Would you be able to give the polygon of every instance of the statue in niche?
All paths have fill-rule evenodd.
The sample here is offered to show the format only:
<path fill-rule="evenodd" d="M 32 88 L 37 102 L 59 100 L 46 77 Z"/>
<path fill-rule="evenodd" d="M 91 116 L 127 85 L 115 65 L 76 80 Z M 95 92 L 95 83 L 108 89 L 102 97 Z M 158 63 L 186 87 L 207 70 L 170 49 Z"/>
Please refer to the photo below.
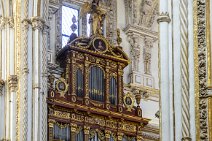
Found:
<path fill-rule="evenodd" d="M 80 13 L 80 18 L 81 18 L 87 14 L 91 14 L 89 20 L 90 26 L 91 24 L 91 29 L 92 35 L 97 34 L 102 34 L 103 27 L 103 23 L 105 18 L 105 13 L 99 6 L 99 0 L 93 0 L 91 4 L 87 2 L 84 3 L 81 8 Z"/>
<path fill-rule="evenodd" d="M 143 0 L 141 4 L 141 7 L 140 12 L 141 10 L 140 14 L 141 12 L 140 16 L 139 25 L 146 24 L 148 24 L 148 19 L 151 19 L 152 7 L 152 0 Z"/>
<path fill-rule="evenodd" d="M 139 71 L 139 67 L 140 53 L 140 45 L 138 44 L 139 40 L 139 38 L 137 37 L 132 37 L 129 42 L 130 42 L 131 46 L 131 50 L 132 60 L 132 69 L 133 71 L 137 71 L 138 72 Z"/>

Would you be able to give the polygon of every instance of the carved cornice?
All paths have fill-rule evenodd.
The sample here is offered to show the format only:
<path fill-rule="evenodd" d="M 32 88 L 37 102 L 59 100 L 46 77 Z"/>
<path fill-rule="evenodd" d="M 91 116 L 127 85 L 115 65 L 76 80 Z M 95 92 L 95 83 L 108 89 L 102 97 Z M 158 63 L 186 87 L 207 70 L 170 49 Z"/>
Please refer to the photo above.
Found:
<path fill-rule="evenodd" d="M 37 17 L 32 17 L 31 19 L 32 27 L 35 31 L 37 28 L 38 30 L 42 30 L 44 28 L 45 22 L 43 18 L 39 17 L 35 16 Z"/>
<path fill-rule="evenodd" d="M 13 92 L 15 92 L 17 88 L 18 82 L 18 80 L 17 75 L 10 75 L 9 78 L 8 82 L 10 90 Z"/>
<path fill-rule="evenodd" d="M 162 12 L 159 16 L 157 20 L 158 23 L 163 22 L 165 22 L 170 23 L 171 21 L 171 19 L 168 12 L 164 12 L 166 13 Z"/>
<path fill-rule="evenodd" d="M 144 37 L 149 37 L 154 39 L 155 40 L 159 39 L 158 38 L 158 32 L 156 32 L 144 27 L 133 25 L 128 24 L 123 30 L 126 34 L 130 36 L 131 35 L 136 35 Z"/>
<path fill-rule="evenodd" d="M 5 84 L 3 80 L 1 78 L 0 83 L 0 96 L 4 94 L 2 92 L 3 88 L 4 84 Z"/>

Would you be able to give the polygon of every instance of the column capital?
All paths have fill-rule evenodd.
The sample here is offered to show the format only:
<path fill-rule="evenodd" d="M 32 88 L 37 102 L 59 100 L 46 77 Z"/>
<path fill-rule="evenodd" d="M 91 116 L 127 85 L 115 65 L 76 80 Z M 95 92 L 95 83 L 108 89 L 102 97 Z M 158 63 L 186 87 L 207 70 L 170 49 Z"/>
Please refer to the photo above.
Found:
<path fill-rule="evenodd" d="M 122 141 L 123 137 L 123 133 L 118 132 L 117 135 L 118 141 Z"/>
<path fill-rule="evenodd" d="M 168 12 L 162 12 L 159 16 L 157 20 L 158 23 L 163 22 L 171 23 L 169 22 L 171 22 L 171 19 Z"/>
<path fill-rule="evenodd" d="M 108 140 L 110 137 L 111 131 L 107 130 L 105 130 L 105 136 Z"/>
<path fill-rule="evenodd" d="M 44 19 L 40 17 L 36 16 L 35 17 L 31 17 L 30 22 L 31 20 L 32 26 L 32 27 L 34 30 L 38 29 L 39 30 L 43 30 L 45 23 Z"/>
<path fill-rule="evenodd" d="M 1 78 L 0 81 L 0 96 L 3 95 L 3 92 L 2 92 L 4 84 L 5 84 L 3 80 Z"/>
<path fill-rule="evenodd" d="M 10 75 L 8 79 L 9 87 L 9 89 L 13 92 L 15 92 L 17 90 L 18 80 L 17 75 Z"/>
<path fill-rule="evenodd" d="M 89 135 L 90 127 L 88 126 L 84 126 L 84 133 L 85 135 Z"/>
<path fill-rule="evenodd" d="M 77 130 L 77 124 L 73 123 L 70 124 L 71 130 L 71 132 L 76 132 Z"/>

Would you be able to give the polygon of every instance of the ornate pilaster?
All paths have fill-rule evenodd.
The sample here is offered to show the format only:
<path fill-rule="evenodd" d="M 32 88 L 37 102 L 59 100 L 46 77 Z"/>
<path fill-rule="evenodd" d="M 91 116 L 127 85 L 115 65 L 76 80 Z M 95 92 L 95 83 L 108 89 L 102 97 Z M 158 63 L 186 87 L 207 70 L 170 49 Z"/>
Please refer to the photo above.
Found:
<path fill-rule="evenodd" d="M 10 75 L 9 78 L 8 82 L 10 91 L 13 92 L 15 92 L 17 90 L 18 80 L 17 75 Z"/>
<path fill-rule="evenodd" d="M 207 141 L 209 140 L 209 136 L 208 111 L 208 102 L 207 81 L 207 56 L 206 29 L 210 30 L 206 28 L 206 0 L 205 1 L 199 0 L 195 0 L 194 3 L 194 31 L 195 31 L 194 36 L 196 40 L 195 41 L 195 60 L 198 65 L 195 64 L 195 76 L 196 74 L 195 81 L 195 92 L 197 96 L 196 99 L 200 101 L 196 103 L 196 107 L 198 108 L 199 105 L 199 109 L 197 109 L 196 108 L 196 112 L 200 112 L 196 115 L 196 122 L 197 120 L 196 128 L 200 130 L 198 135 L 198 132 L 197 135 L 197 139 L 199 139 L 202 141 Z M 197 61 L 196 57 L 197 58 L 199 59 Z M 198 123 L 199 120 L 199 125 Z"/>
<path fill-rule="evenodd" d="M 139 44 L 139 36 L 134 35 L 130 35 L 132 36 L 129 36 L 129 42 L 131 46 L 131 57 L 132 63 L 130 76 L 131 80 L 130 82 L 132 83 L 136 83 L 140 84 L 141 83 L 140 78 L 141 80 L 141 75 L 139 70 L 140 66 L 139 65 L 141 48 Z"/>

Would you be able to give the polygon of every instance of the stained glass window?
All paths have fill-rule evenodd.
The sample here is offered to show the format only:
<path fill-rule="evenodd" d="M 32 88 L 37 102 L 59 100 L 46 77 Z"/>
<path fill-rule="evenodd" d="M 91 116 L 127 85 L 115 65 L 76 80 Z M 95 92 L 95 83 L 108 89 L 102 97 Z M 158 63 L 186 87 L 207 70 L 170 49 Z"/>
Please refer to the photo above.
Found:
<path fill-rule="evenodd" d="M 69 37 L 73 32 L 77 34 L 78 36 L 79 32 L 78 27 L 79 27 L 78 20 L 79 14 L 79 10 L 71 7 L 66 6 L 62 6 L 62 45 L 63 47 L 67 44 Z M 74 23 L 76 25 L 73 25 L 73 23 L 72 19 L 73 19 L 74 16 L 76 19 L 76 23 Z M 73 31 L 73 29 L 74 28 L 77 30 Z"/>

